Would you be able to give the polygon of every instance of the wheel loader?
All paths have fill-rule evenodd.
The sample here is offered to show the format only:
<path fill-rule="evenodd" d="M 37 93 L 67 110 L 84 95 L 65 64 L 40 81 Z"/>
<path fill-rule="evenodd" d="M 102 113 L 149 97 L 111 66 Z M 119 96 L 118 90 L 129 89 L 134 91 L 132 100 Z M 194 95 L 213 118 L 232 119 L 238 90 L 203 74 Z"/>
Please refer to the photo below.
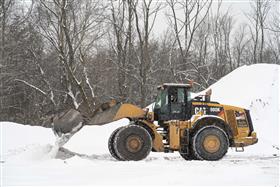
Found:
<path fill-rule="evenodd" d="M 211 90 L 207 91 L 206 94 L 193 97 L 191 90 L 192 84 L 180 84 L 166 83 L 158 87 L 158 93 L 151 111 L 147 109 L 143 109 L 134 105 L 125 103 L 119 103 L 114 100 L 110 101 L 99 106 L 91 115 L 85 114 L 81 111 L 72 109 L 62 114 L 55 116 L 52 120 L 53 130 L 57 136 L 61 138 L 61 147 L 74 134 L 80 130 L 85 125 L 102 125 L 124 118 L 129 119 L 130 123 L 125 126 L 117 128 L 111 135 L 108 141 L 108 147 L 111 154 L 115 159 L 122 161 L 127 161 L 131 160 L 136 161 L 141 160 L 147 157 L 151 151 L 158 152 L 171 152 L 178 151 L 183 158 L 187 160 L 220 160 L 227 152 L 229 147 L 236 148 L 237 151 L 243 151 L 245 146 L 254 144 L 258 141 L 256 133 L 254 130 L 249 110 L 243 108 L 221 104 L 210 100 Z"/>

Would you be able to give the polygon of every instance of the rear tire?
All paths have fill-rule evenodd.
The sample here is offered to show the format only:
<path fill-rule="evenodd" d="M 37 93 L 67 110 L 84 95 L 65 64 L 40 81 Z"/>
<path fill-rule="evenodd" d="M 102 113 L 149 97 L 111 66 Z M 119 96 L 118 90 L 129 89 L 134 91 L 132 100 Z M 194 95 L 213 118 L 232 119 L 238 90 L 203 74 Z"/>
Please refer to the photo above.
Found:
<path fill-rule="evenodd" d="M 229 140 L 227 135 L 224 130 L 219 127 L 215 126 L 205 126 L 197 131 L 194 136 L 192 140 L 192 150 L 196 158 L 202 160 L 218 160 L 222 158 L 227 152 L 229 145 Z"/>
<path fill-rule="evenodd" d="M 151 136 L 148 131 L 144 128 L 140 126 L 136 125 L 129 125 L 125 127 L 120 129 L 116 134 L 114 140 L 114 149 L 116 153 L 117 156 L 123 160 L 128 160 L 126 161 L 132 160 L 136 161 L 141 160 L 147 157 L 150 152 L 152 148 L 152 140 Z"/>
<path fill-rule="evenodd" d="M 120 127 L 118 128 L 112 132 L 112 133 L 109 138 L 108 143 L 108 148 L 111 155 L 117 160 L 121 161 L 122 159 L 119 157 L 118 156 L 116 153 L 115 149 L 114 148 L 114 140 L 117 133 L 120 129 L 124 128 L 125 127 Z"/>
<path fill-rule="evenodd" d="M 191 157 L 190 154 L 187 154 L 183 152 L 179 151 L 180 154 L 182 158 L 183 158 L 188 161 L 193 159 Z"/>

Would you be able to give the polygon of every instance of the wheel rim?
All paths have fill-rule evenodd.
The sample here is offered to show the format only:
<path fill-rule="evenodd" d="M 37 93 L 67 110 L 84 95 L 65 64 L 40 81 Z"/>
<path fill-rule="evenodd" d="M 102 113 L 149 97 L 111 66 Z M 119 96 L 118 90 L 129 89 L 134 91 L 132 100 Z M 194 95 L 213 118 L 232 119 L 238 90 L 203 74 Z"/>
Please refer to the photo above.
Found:
<path fill-rule="evenodd" d="M 130 135 L 127 139 L 126 143 L 126 147 L 128 151 L 134 153 L 139 151 L 142 147 L 143 143 L 140 137 L 133 135 L 131 137 Z"/>
<path fill-rule="evenodd" d="M 203 146 L 206 151 L 210 153 L 214 153 L 218 151 L 220 147 L 221 143 L 219 138 L 217 136 L 213 135 L 209 135 L 206 137 L 205 138 L 203 142 Z"/>

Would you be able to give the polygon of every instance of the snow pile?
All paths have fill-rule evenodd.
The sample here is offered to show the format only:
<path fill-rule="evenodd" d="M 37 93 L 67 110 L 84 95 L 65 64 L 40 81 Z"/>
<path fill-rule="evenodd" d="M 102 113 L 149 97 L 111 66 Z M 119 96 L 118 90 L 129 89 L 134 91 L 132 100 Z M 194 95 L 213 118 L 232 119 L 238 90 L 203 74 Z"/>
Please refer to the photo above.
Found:
<path fill-rule="evenodd" d="M 253 122 L 254 129 L 257 133 L 259 141 L 256 145 L 245 148 L 245 152 L 249 154 L 279 154 L 279 137 L 279 118 L 280 114 L 279 95 L 279 65 L 263 64 L 256 64 L 258 65 L 243 66 L 235 70 L 211 86 L 212 92 L 211 100 L 221 102 L 219 103 L 242 107 L 250 110 L 251 115 Z"/>
<path fill-rule="evenodd" d="M 10 162 L 24 162 L 37 161 L 51 159 L 55 157 L 57 153 L 59 159 L 64 157 L 63 153 L 59 153 L 58 152 L 58 147 L 56 144 L 56 139 L 51 129 L 35 126 L 24 125 L 8 122 L 0 122 L 1 134 L 4 134 L 1 137 L 1 150 L 0 155 L 2 160 Z M 124 119 L 116 122 L 111 123 L 104 126 L 86 126 L 84 127 L 70 139 L 64 147 L 75 153 L 80 154 L 89 154 L 87 155 L 96 154 L 108 154 L 107 142 L 112 132 L 117 128 L 124 125 L 128 124 L 128 119 Z"/>
<path fill-rule="evenodd" d="M 257 65 L 243 66 L 238 68 L 221 79 L 210 87 L 213 90 L 211 99 L 217 100 L 223 103 L 226 103 L 243 107 L 248 107 L 252 105 L 252 101 L 259 99 L 273 104 L 271 109 L 273 112 L 277 112 L 278 100 L 279 93 L 278 89 L 279 83 L 279 65 L 265 64 L 255 64 Z"/>
<path fill-rule="evenodd" d="M 52 146 L 51 144 L 55 142 L 55 138 L 51 130 L 42 127 L 38 127 L 18 124 L 14 123 L 6 122 L 1 122 L 1 127 L 0 125 L 1 131 L 1 160 L 6 160 L 10 159 L 14 161 L 18 161 L 22 162 L 47 159 L 53 157 L 52 150 Z"/>

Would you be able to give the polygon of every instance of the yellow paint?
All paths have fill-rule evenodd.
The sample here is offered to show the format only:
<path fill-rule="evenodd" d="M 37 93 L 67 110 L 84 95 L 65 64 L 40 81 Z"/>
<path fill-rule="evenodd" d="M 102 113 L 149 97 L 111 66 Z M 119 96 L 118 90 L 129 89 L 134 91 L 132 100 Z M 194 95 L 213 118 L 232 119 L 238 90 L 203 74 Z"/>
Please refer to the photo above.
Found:
<path fill-rule="evenodd" d="M 180 123 L 179 123 L 175 121 L 171 122 L 170 121 L 169 128 L 169 143 L 170 149 L 177 150 L 180 148 Z"/>
<path fill-rule="evenodd" d="M 146 116 L 146 112 L 142 109 L 134 105 L 130 104 L 122 104 L 116 114 L 113 120 L 118 120 L 124 118 L 128 118 L 133 119 L 137 118 L 138 119 L 144 118 Z"/>

